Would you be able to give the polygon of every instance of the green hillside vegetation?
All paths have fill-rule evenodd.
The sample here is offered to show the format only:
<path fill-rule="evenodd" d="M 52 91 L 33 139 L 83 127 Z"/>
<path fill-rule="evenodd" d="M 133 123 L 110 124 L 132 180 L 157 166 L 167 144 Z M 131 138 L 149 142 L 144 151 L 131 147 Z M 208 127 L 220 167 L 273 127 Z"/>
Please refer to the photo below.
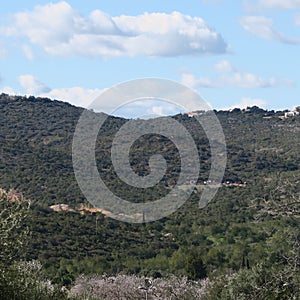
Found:
<path fill-rule="evenodd" d="M 0 101 L 0 188 L 21 192 L 25 199 L 30 199 L 31 203 L 28 215 L 23 224 L 31 233 L 28 244 L 21 254 L 21 258 L 29 261 L 33 259 L 41 262 L 46 275 L 56 284 L 70 286 L 80 274 L 132 274 L 157 278 L 171 275 L 184 276 L 192 280 L 210 279 L 213 283 L 208 299 L 298 299 L 300 282 L 300 235 L 299 230 L 300 202 L 299 198 L 300 190 L 300 116 L 283 118 L 284 111 L 268 111 L 255 107 L 244 110 L 216 111 L 226 137 L 228 161 L 223 183 L 215 198 L 203 209 L 198 208 L 199 197 L 208 177 L 211 155 L 207 137 L 201 129 L 195 119 L 181 114 L 173 117 L 185 126 L 194 137 L 198 147 L 201 167 L 197 188 L 186 203 L 173 214 L 158 221 L 144 224 L 130 224 L 117 221 L 99 212 L 79 211 L 80 206 L 89 206 L 77 185 L 73 171 L 71 150 L 73 134 L 82 109 L 66 103 L 42 98 L 2 95 Z M 110 148 L 114 135 L 127 120 L 109 116 L 98 136 L 96 151 L 97 165 L 101 176 L 113 192 L 133 202 L 150 201 L 166 194 L 176 182 L 180 169 L 179 154 L 172 142 L 158 135 L 145 136 L 135 142 L 130 153 L 132 168 L 141 176 L 149 173 L 148 158 L 153 154 L 163 154 L 168 163 L 167 171 L 161 183 L 146 191 L 130 187 L 118 179 L 110 160 Z M 55 204 L 68 204 L 72 211 L 55 212 L 49 207 Z"/>

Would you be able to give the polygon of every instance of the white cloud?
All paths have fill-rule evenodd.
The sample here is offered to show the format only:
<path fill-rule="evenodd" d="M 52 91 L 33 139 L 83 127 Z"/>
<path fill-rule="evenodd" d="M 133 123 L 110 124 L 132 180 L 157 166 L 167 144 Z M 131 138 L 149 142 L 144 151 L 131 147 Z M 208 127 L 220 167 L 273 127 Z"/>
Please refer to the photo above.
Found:
<path fill-rule="evenodd" d="M 295 20 L 295 25 L 300 26 L 300 14 L 297 14 L 295 17 L 294 22 Z"/>
<path fill-rule="evenodd" d="M 234 69 L 229 61 L 225 60 L 223 60 L 215 64 L 214 68 L 218 71 L 221 72 L 230 72 L 234 71 Z"/>
<path fill-rule="evenodd" d="M 57 2 L 59 3 L 36 6 L 32 11 L 21 12 L 14 14 L 14 24 L 4 30 L 7 36 L 16 36 L 27 37 L 31 43 L 39 46 L 47 53 L 53 55 L 73 55 L 103 57 L 116 56 L 137 56 L 141 55 L 152 56 L 168 56 L 213 54 L 226 53 L 228 46 L 221 35 L 207 25 L 201 18 L 193 17 L 176 12 L 170 14 L 160 13 L 146 13 L 136 16 L 123 15 L 114 17 L 108 15 L 99 10 L 92 11 L 88 17 L 84 17 L 66 2 Z"/>
<path fill-rule="evenodd" d="M 16 95 L 18 94 L 13 88 L 9 87 L 3 87 L 2 89 L 1 87 L 0 93 L 8 94 L 9 95 Z"/>
<path fill-rule="evenodd" d="M 32 95 L 38 97 L 44 97 L 68 102 L 74 105 L 84 107 L 88 107 L 91 102 L 101 94 L 103 90 L 95 88 L 96 89 L 87 89 L 80 87 L 76 87 L 62 88 L 52 89 L 31 75 L 27 74 L 28 75 L 22 75 L 18 77 L 19 82 L 21 86 L 25 89 L 25 93 L 28 96 Z M 9 87 L 5 87 L 0 91 L 11 95 L 23 95 L 24 92 L 17 92 L 13 89 Z"/>
<path fill-rule="evenodd" d="M 87 108 L 92 101 L 100 95 L 103 91 L 104 90 L 98 89 L 85 89 L 81 87 L 70 87 L 72 88 L 67 88 L 53 89 L 49 92 L 40 94 L 39 96 L 44 97 L 50 98 L 51 99 L 55 99 L 63 101 L 66 101 L 74 105 Z"/>
<path fill-rule="evenodd" d="M 12 95 L 23 95 L 49 98 L 55 100 L 59 100 L 67 102 L 74 105 L 86 108 L 91 108 L 97 111 L 127 117 L 135 117 L 145 115 L 170 115 L 189 110 L 199 109 L 199 105 L 202 106 L 197 97 L 192 99 L 190 94 L 186 98 L 184 94 L 178 94 L 178 91 L 163 90 L 162 93 L 170 94 L 170 99 L 177 99 L 177 96 L 181 98 L 183 102 L 180 105 L 167 100 L 154 100 L 152 98 L 126 102 L 123 103 L 117 90 L 113 89 L 109 89 L 114 96 L 110 97 L 107 102 L 105 98 L 98 98 L 107 90 L 97 88 L 91 89 L 80 87 L 51 88 L 30 74 L 18 76 L 19 83 L 26 91 L 17 91 L 9 87 L 7 87 L 0 89 L 0 93 L 4 93 Z M 169 99 L 169 96 L 163 97 L 162 98 Z M 155 92 L 160 94 L 160 89 Z M 152 88 L 153 84 L 147 87 Z"/>
<path fill-rule="evenodd" d="M 20 75 L 18 78 L 20 84 L 25 90 L 27 95 L 37 95 L 51 91 L 49 90 L 51 89 L 44 84 L 31 75 L 27 74 L 25 75 Z"/>
<path fill-rule="evenodd" d="M 156 99 L 146 98 L 144 99 L 139 99 L 128 102 L 121 105 L 115 110 L 112 112 L 108 112 L 114 115 L 129 118 L 138 118 L 147 119 L 162 116 L 171 115 L 175 115 L 179 113 L 182 113 L 186 111 L 186 109 L 180 105 L 161 99 Z M 199 106 L 196 107 L 199 108 Z"/>
<path fill-rule="evenodd" d="M 252 73 L 246 72 L 233 67 L 230 62 L 226 60 L 222 60 L 214 65 L 214 68 L 217 72 L 217 76 L 214 78 L 196 78 L 193 74 L 189 73 L 184 73 L 181 80 L 183 84 L 192 88 L 205 87 L 228 87 L 230 86 L 242 88 L 263 88 L 281 86 L 286 86 L 294 84 L 286 79 L 279 79 L 274 77 L 266 79 L 260 77 Z"/>
<path fill-rule="evenodd" d="M 153 112 L 153 114 L 162 116 L 165 115 L 164 111 L 164 107 L 162 106 L 154 106 L 151 111 L 152 114 Z"/>
<path fill-rule="evenodd" d="M 256 2 L 255 6 L 261 9 L 269 8 L 282 9 L 296 9 L 300 8 L 300 0 L 260 0 Z"/>
<path fill-rule="evenodd" d="M 183 73 L 181 79 L 182 84 L 183 84 L 188 87 L 195 89 L 198 87 L 205 87 L 209 88 L 216 87 L 216 82 L 210 79 L 201 77 L 202 78 L 196 78 L 193 74 L 189 73 Z"/>
<path fill-rule="evenodd" d="M 257 36 L 264 39 L 275 40 L 284 43 L 298 45 L 296 44 L 300 44 L 300 38 L 298 37 L 289 37 L 280 32 L 273 28 L 273 20 L 269 18 L 267 18 L 263 16 L 246 16 L 241 19 L 241 24 L 246 31 L 248 31 Z"/>
<path fill-rule="evenodd" d="M 23 49 L 24 54 L 28 60 L 34 60 L 34 55 L 31 48 L 27 45 L 23 45 L 22 49 Z"/>
<path fill-rule="evenodd" d="M 267 103 L 264 99 L 256 98 L 243 97 L 240 102 L 235 104 L 230 107 L 226 107 L 221 109 L 224 110 L 230 110 L 236 108 L 245 109 L 248 107 L 257 106 L 265 109 L 267 105 Z"/>

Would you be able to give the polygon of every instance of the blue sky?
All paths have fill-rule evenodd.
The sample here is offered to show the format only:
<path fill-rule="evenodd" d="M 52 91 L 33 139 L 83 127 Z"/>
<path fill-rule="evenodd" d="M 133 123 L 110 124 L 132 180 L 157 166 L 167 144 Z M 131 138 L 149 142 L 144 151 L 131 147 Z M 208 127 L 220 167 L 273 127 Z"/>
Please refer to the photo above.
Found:
<path fill-rule="evenodd" d="M 236 1 L 217 0 L 161 1 L 122 0 L 102 1 L 29 1 L 2 1 L 0 16 L 0 92 L 13 94 L 43 96 L 63 100 L 79 106 L 87 107 L 102 91 L 121 82 L 146 77 L 162 78 L 176 81 L 196 90 L 213 108 L 219 109 L 257 105 L 269 109 L 291 109 L 300 104 L 300 0 L 270 0 Z M 107 111 L 104 102 L 103 111 Z"/>

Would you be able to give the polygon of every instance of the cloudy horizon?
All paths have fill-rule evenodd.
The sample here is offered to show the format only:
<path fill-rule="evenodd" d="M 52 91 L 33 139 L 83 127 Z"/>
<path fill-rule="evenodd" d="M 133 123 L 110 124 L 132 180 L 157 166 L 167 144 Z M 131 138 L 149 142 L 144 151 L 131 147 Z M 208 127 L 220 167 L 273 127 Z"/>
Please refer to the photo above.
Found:
<path fill-rule="evenodd" d="M 86 107 L 105 90 L 121 82 L 139 78 L 162 78 L 175 81 L 195 90 L 215 109 L 238 107 L 243 108 L 248 105 L 255 105 L 268 109 L 289 109 L 299 105 L 299 72 L 296 67 L 300 44 L 300 2 L 291 0 L 284 2 L 272 0 L 245 1 L 239 4 L 224 1 L 192 0 L 189 8 L 180 1 L 175 1 L 171 4 L 161 4 L 158 0 L 142 4 L 135 1 L 128 5 L 116 0 L 109 3 L 102 1 L 92 1 L 87 4 L 79 4 L 72 0 L 52 2 L 44 1 L 32 1 L 20 4 L 6 3 L 1 11 L 0 36 L 0 92 L 11 94 L 40 96 L 66 101 L 78 106 Z M 153 110 L 162 112 L 167 110 L 156 106 Z M 149 103 L 144 107 L 149 113 Z M 107 110 L 104 104 L 103 111 Z"/>

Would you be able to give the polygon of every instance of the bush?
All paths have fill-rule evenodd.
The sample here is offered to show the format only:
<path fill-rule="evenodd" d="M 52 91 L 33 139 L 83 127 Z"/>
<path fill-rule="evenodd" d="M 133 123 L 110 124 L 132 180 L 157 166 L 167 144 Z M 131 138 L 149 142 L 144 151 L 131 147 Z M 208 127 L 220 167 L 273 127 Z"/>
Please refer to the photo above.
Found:
<path fill-rule="evenodd" d="M 97 299 L 116 299 L 137 300 L 146 299 L 146 293 L 149 300 L 167 299 L 172 300 L 178 299 L 183 300 L 203 299 L 208 282 L 207 280 L 198 281 L 190 281 L 185 277 L 178 277 L 172 276 L 168 278 L 155 278 L 157 279 L 143 277 L 139 277 L 135 275 L 122 275 L 120 274 L 115 276 L 108 276 L 104 275 L 100 276 L 82 276 L 77 279 L 74 286 L 71 289 L 71 295 L 78 295 L 90 300 L 92 296 Z"/>
<path fill-rule="evenodd" d="M 29 232 L 28 228 L 24 226 L 24 221 L 27 216 L 29 207 L 29 202 L 25 201 L 21 195 L 13 191 L 7 192 L 0 188 L 0 290 L 1 300 L 31 300 L 66 299 L 67 295 L 63 292 L 53 286 L 50 281 L 43 276 L 42 265 L 37 261 L 31 261 L 27 262 L 19 259 L 25 252 L 25 246 L 27 245 Z"/>
<path fill-rule="evenodd" d="M 247 300 L 251 299 L 262 300 L 268 299 L 277 300 L 292 299 L 296 300 L 300 298 L 299 281 L 299 270 L 293 269 L 286 265 L 276 266 L 271 267 L 263 264 L 259 264 L 250 269 L 242 269 L 234 275 L 228 276 L 223 275 L 215 280 L 213 284 L 208 288 L 207 299 L 215 300 L 216 299 L 232 299 Z"/>
<path fill-rule="evenodd" d="M 1 268 L 0 273 L 0 282 L 1 300 L 28 300 L 30 299 L 35 300 L 62 299 L 66 299 L 67 297 L 66 293 L 53 286 L 50 281 L 44 278 L 42 270 L 42 265 L 37 261 L 31 261 L 29 262 L 21 261 L 7 268 Z"/>
<path fill-rule="evenodd" d="M 28 237 L 29 231 L 27 227 L 24 227 L 24 221 L 28 214 L 29 202 L 25 201 L 21 195 L 12 191 L 7 192 L 1 189 L 0 190 L 0 264 L 5 265 L 9 265 L 23 254 L 28 241 Z"/>

